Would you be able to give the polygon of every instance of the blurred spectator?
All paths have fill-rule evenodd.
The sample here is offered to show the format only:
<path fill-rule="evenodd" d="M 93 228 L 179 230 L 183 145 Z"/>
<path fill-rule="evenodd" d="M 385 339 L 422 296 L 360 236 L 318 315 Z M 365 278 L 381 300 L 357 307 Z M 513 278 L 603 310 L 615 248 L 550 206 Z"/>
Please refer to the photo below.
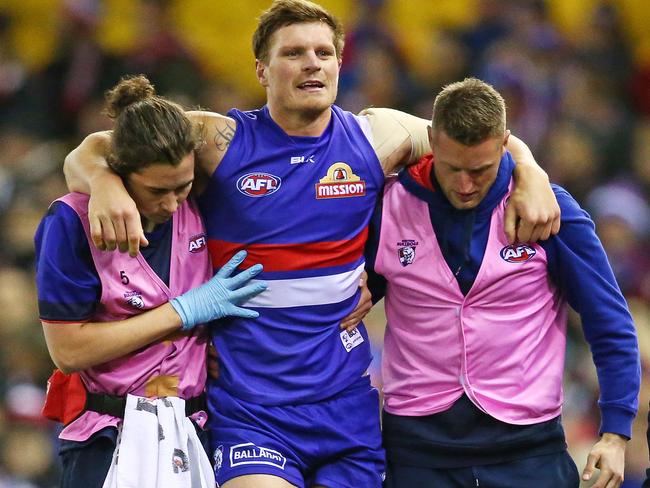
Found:
<path fill-rule="evenodd" d="M 586 207 L 594 220 L 600 238 L 608 254 L 612 267 L 622 292 L 629 297 L 641 297 L 650 301 L 650 295 L 644 295 L 650 287 L 650 257 L 647 240 L 650 229 L 650 207 L 635 183 L 622 181 L 596 187 L 586 198 Z"/>

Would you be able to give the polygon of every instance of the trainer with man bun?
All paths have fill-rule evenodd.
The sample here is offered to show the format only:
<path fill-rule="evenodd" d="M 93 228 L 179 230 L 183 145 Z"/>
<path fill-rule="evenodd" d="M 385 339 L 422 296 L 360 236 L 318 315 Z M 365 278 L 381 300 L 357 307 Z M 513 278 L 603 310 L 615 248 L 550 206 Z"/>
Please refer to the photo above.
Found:
<path fill-rule="evenodd" d="M 71 192 L 52 203 L 35 236 L 39 311 L 49 352 L 59 370 L 53 375 L 48 395 L 49 408 L 64 411 L 66 425 L 60 435 L 63 470 L 62 487 L 107 488 L 121 486 L 156 487 L 215 487 L 213 470 L 195 429 L 206 422 L 204 399 L 207 335 L 201 324 L 227 316 L 255 318 L 259 313 L 236 306 L 267 288 L 263 282 L 247 283 L 263 269 L 258 264 L 230 278 L 247 254 L 239 251 L 213 278 L 202 221 L 190 194 L 194 177 L 194 151 L 201 139 L 181 107 L 155 94 L 154 88 L 143 75 L 124 79 L 107 94 L 107 112 L 115 121 L 108 165 L 120 176 L 138 208 L 149 245 L 133 259 L 120 253 L 102 252 L 91 243 L 87 195 Z M 72 398 L 83 397 L 75 411 Z M 55 393 L 69 388 L 59 399 Z"/>

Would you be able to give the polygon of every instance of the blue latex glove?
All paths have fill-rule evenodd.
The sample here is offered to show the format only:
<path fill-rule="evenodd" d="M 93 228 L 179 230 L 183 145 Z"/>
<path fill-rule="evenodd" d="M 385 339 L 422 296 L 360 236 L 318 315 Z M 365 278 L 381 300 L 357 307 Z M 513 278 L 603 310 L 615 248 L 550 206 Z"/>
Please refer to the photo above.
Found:
<path fill-rule="evenodd" d="M 259 294 L 267 288 L 267 282 L 260 282 L 246 285 L 251 279 L 262 271 L 262 265 L 257 264 L 234 276 L 230 277 L 234 270 L 243 262 L 247 255 L 246 251 L 239 251 L 207 282 L 173 299 L 169 302 L 182 319 L 182 330 L 189 330 L 197 325 L 228 316 L 248 318 L 255 318 L 259 316 L 258 312 L 236 306 Z"/>

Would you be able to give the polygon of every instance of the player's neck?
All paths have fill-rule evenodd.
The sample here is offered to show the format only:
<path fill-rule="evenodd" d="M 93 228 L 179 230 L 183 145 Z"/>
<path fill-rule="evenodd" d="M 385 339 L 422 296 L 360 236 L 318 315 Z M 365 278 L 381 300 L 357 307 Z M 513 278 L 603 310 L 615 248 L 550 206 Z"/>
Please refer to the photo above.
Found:
<path fill-rule="evenodd" d="M 154 230 L 156 226 L 155 222 L 152 221 L 144 217 L 141 217 L 141 221 L 144 233 L 149 233 L 153 231 Z"/>
<path fill-rule="evenodd" d="M 326 129 L 331 119 L 331 108 L 318 112 L 300 111 L 281 111 L 269 106 L 269 112 L 272 118 L 289 136 L 308 137 L 320 137 Z"/>

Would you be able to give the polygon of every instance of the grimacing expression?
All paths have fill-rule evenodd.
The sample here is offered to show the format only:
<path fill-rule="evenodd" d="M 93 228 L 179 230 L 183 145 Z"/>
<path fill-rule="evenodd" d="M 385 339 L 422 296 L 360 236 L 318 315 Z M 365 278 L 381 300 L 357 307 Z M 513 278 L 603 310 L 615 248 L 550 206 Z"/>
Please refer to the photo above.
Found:
<path fill-rule="evenodd" d="M 505 146 L 510 132 L 506 130 L 503 136 L 489 137 L 483 141 L 473 146 L 466 146 L 449 137 L 443 130 L 429 130 L 430 140 L 435 162 L 434 166 L 435 176 L 439 186 L 445 196 L 454 207 L 461 210 L 467 210 L 477 207 L 488 192 L 496 178 L 501 158 L 506 150 Z"/>
<path fill-rule="evenodd" d="M 288 25 L 280 28 L 271 35 L 267 61 L 256 60 L 256 72 L 261 85 L 266 88 L 269 107 L 277 113 L 287 113 L 298 112 L 317 115 L 325 111 L 334 103 L 337 93 L 340 61 L 337 57 L 334 41 L 334 33 L 328 25 L 322 22 L 308 22 Z"/>
<path fill-rule="evenodd" d="M 163 163 L 153 163 L 136 172 L 132 173 L 125 178 L 125 187 L 133 199 L 142 217 L 144 230 L 149 232 L 157 225 L 166 222 L 187 198 L 191 189 L 194 178 L 194 152 L 190 152 L 177 166 Z"/>

